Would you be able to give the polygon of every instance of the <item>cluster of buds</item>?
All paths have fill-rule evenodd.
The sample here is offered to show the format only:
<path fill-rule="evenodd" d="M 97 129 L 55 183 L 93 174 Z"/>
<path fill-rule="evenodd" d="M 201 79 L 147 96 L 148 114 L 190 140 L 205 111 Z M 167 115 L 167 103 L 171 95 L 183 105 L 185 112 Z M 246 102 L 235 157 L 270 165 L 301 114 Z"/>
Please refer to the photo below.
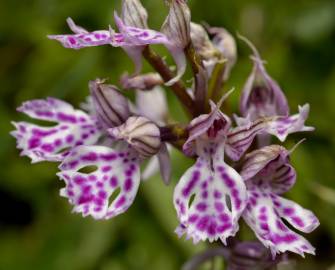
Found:
<path fill-rule="evenodd" d="M 290 163 L 292 151 L 270 143 L 273 135 L 283 142 L 290 133 L 314 130 L 305 124 L 309 111 L 309 104 L 301 105 L 297 114 L 290 115 L 286 98 L 279 86 L 268 74 L 259 53 L 248 39 L 240 37 L 252 50 L 253 69 L 242 91 L 240 103 L 240 116 L 235 115 L 234 122 L 224 111 L 224 102 L 233 91 L 225 92 L 223 85 L 228 79 L 237 57 L 236 41 L 224 28 L 205 26 L 191 22 L 191 14 L 185 0 L 166 0 L 169 12 L 160 31 L 148 29 L 147 12 L 139 0 L 123 0 L 121 18 L 115 11 L 115 23 L 119 32 L 109 27 L 103 30 L 89 32 L 68 19 L 68 24 L 74 34 L 49 36 L 67 48 L 78 49 L 92 46 L 109 45 L 123 48 L 135 63 L 135 74 L 124 74 L 120 79 L 122 90 L 113 85 L 106 84 L 105 80 L 97 79 L 89 83 L 90 95 L 86 110 L 76 110 L 66 102 L 53 98 L 25 102 L 18 110 L 33 118 L 55 122 L 55 127 L 40 126 L 26 122 L 14 122 L 16 130 L 12 133 L 22 154 L 31 158 L 32 162 L 49 161 L 60 162 L 58 175 L 66 185 L 60 192 L 74 207 L 74 211 L 98 219 L 108 219 L 126 211 L 133 203 L 141 180 L 160 170 L 164 183 L 169 184 L 171 176 L 170 149 L 175 146 L 187 156 L 195 159 L 194 165 L 186 171 L 176 185 L 173 200 L 180 224 L 175 232 L 180 236 L 185 235 L 195 243 L 207 240 L 211 242 L 219 240 L 226 246 L 228 237 L 234 237 L 238 230 L 241 217 L 249 226 L 260 242 L 249 255 L 260 254 L 260 243 L 274 256 L 289 251 L 303 255 L 307 253 L 314 254 L 314 248 L 306 239 L 288 227 L 287 222 L 296 229 L 307 233 L 312 231 L 320 224 L 313 213 L 281 195 L 291 189 L 296 180 L 296 171 Z M 189 117 L 189 123 L 180 123 L 169 116 L 163 87 L 171 89 L 178 99 Z M 166 47 L 175 61 L 177 68 L 176 72 L 151 48 L 150 44 L 161 44 Z M 194 77 L 190 86 L 182 80 L 188 62 L 191 67 Z M 154 68 L 155 73 L 141 74 L 142 57 Z M 127 99 L 122 93 L 134 89 L 136 98 L 134 103 Z M 142 162 L 151 159 L 141 176 L 140 169 Z M 112 194 L 119 191 L 117 197 L 110 202 Z M 87 172 L 85 168 L 96 168 Z M 232 254 L 238 254 L 238 247 Z"/>

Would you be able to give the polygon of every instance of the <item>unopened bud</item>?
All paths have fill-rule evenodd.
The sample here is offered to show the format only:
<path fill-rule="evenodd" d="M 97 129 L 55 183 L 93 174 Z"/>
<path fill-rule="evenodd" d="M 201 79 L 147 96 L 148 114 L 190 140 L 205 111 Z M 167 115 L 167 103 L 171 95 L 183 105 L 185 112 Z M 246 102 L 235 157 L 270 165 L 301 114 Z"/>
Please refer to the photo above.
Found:
<path fill-rule="evenodd" d="M 186 3 L 186 0 L 170 0 L 165 2 L 167 2 L 170 8 L 169 13 L 167 17 L 164 22 L 161 30 L 171 41 L 176 46 L 180 48 L 185 48 L 189 44 L 190 40 L 190 30 L 191 14 L 189 9 Z"/>
<path fill-rule="evenodd" d="M 149 90 L 158 85 L 162 85 L 164 82 L 161 77 L 158 73 L 147 73 L 147 74 L 135 76 L 130 76 L 127 74 L 122 75 L 120 82 L 123 88 L 126 89 L 148 90 Z"/>
<path fill-rule="evenodd" d="M 232 68 L 235 64 L 237 59 L 237 48 L 236 43 L 234 38 L 226 29 L 217 27 L 210 27 L 206 30 L 212 35 L 214 35 L 212 41 L 214 45 L 222 54 L 225 60 L 227 61 L 225 65 L 226 66 L 225 70 L 224 79 L 226 80 L 229 76 L 230 72 Z"/>
<path fill-rule="evenodd" d="M 142 159 L 148 158 L 158 153 L 161 146 L 160 131 L 157 125 L 153 122 L 144 117 L 138 116 L 131 117 L 122 125 L 108 130 L 109 134 L 115 139 L 124 140 L 136 150 Z"/>
<path fill-rule="evenodd" d="M 122 18 L 124 23 L 128 26 L 136 27 L 145 29 L 148 28 L 147 21 L 148 15 L 146 9 L 144 8 L 139 0 L 123 0 L 122 5 Z"/>
<path fill-rule="evenodd" d="M 198 24 L 191 22 L 191 39 L 195 49 L 200 56 L 201 56 L 203 60 L 210 60 L 214 58 L 218 58 L 219 59 L 222 54 L 221 53 L 213 44 L 210 40 L 208 35 L 204 27 Z"/>
<path fill-rule="evenodd" d="M 93 104 L 97 115 L 98 119 L 105 128 L 109 128 L 113 127 L 118 126 L 124 123 L 130 115 L 129 105 L 127 100 L 115 86 L 111 85 L 104 84 L 104 81 L 98 79 L 94 81 L 90 81 L 89 86 L 92 97 Z"/>

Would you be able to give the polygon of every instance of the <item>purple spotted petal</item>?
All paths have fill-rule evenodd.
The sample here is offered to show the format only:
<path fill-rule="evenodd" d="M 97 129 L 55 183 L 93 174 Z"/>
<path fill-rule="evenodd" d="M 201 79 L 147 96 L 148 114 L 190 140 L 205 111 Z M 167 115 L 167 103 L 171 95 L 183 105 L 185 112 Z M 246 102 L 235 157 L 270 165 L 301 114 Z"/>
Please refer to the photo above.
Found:
<path fill-rule="evenodd" d="M 60 192 L 61 196 L 67 197 L 70 203 L 74 205 L 73 212 L 81 213 L 84 217 L 90 215 L 96 219 L 109 219 L 124 212 L 130 207 L 134 200 L 140 183 L 140 175 L 139 164 L 137 154 L 130 150 L 116 151 L 110 148 L 102 146 L 80 146 L 73 149 L 72 151 L 59 167 L 61 171 L 57 175 L 64 181 L 66 185 Z M 88 173 L 80 172 L 85 168 L 92 168 L 92 165 L 95 170 Z M 110 202 L 110 198 L 114 193 L 118 193 L 114 200 Z"/>
<path fill-rule="evenodd" d="M 210 157 L 207 158 L 199 157 L 195 165 L 188 169 L 182 177 L 175 188 L 174 195 L 174 205 L 177 212 L 180 224 L 176 231 L 179 236 L 186 234 L 187 238 L 192 238 L 194 243 L 207 240 L 211 242 L 218 239 L 225 243 L 227 238 L 234 235 L 238 230 L 238 220 L 246 204 L 247 195 L 246 188 L 240 175 L 231 167 L 224 163 L 222 159 L 217 159 L 213 160 L 214 164 L 210 164 Z"/>
<path fill-rule="evenodd" d="M 48 38 L 59 41 L 65 48 L 80 49 L 85 47 L 96 46 L 111 44 L 114 39 L 117 38 L 113 36 L 111 32 L 107 30 L 100 30 L 92 32 L 89 32 L 85 29 L 79 26 L 77 26 L 71 18 L 68 18 L 67 21 L 69 28 L 76 34 L 68 35 L 49 35 Z"/>
<path fill-rule="evenodd" d="M 291 116 L 282 116 L 272 121 L 269 121 L 266 130 L 266 132 L 271 134 L 277 137 L 280 141 L 285 141 L 286 138 L 290 133 L 306 131 L 313 131 L 314 129 L 313 127 L 309 127 L 304 125 L 306 120 L 308 117 L 310 107 L 309 104 L 306 104 L 302 106 L 299 106 L 299 113 Z"/>
<path fill-rule="evenodd" d="M 318 218 L 314 214 L 314 213 L 307 209 L 305 209 L 298 204 L 290 200 L 283 198 L 279 196 L 273 195 L 273 200 L 276 205 L 276 209 L 279 215 L 283 218 L 287 220 L 293 227 L 302 232 L 309 233 L 316 229 L 320 225 Z"/>
<path fill-rule="evenodd" d="M 250 115 L 251 119 L 255 120 L 260 117 L 266 117 L 278 115 L 288 116 L 289 112 L 289 108 L 286 98 L 276 81 L 271 78 L 266 71 L 264 64 L 257 50 L 251 42 L 244 37 L 239 37 L 243 40 L 250 46 L 253 51 L 252 59 L 254 63 L 253 69 L 243 89 L 240 104 L 240 110 L 242 115 L 245 116 Z"/>
<path fill-rule="evenodd" d="M 26 122 L 21 122 L 13 123 L 17 129 L 11 133 L 17 140 L 17 147 L 22 150 L 21 154 L 30 157 L 33 163 L 43 161 L 62 161 L 68 152 L 68 149 L 78 145 L 85 144 L 89 145 L 95 143 L 100 136 L 100 132 L 97 127 L 95 120 L 81 110 L 76 110 L 69 104 L 60 100 L 52 98 L 44 100 L 34 100 L 25 102 L 17 110 L 26 114 L 32 118 L 46 121 L 54 123 L 54 126 L 42 126 Z"/>
<path fill-rule="evenodd" d="M 277 196 L 273 194 L 269 191 L 253 185 L 248 187 L 249 197 L 249 202 L 243 214 L 243 217 L 246 222 L 255 233 L 257 237 L 268 249 L 269 247 L 274 257 L 278 253 L 283 253 L 287 251 L 290 251 L 304 256 L 304 253 L 314 254 L 315 249 L 307 240 L 287 227 L 282 220 L 283 215 L 277 212 L 281 206 L 281 201 L 279 201 Z M 285 219 L 289 219 L 285 215 Z M 312 225 L 313 229 L 316 225 Z M 312 221 L 308 218 L 309 221 Z"/>

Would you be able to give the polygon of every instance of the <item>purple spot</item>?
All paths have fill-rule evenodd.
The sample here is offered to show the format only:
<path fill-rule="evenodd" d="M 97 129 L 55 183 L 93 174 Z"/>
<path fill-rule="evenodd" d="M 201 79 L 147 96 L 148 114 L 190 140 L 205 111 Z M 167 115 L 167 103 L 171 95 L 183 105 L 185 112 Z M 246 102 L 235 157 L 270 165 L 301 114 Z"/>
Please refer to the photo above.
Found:
<path fill-rule="evenodd" d="M 54 143 L 55 146 L 58 147 L 62 144 L 62 140 L 60 139 L 56 139 Z"/>
<path fill-rule="evenodd" d="M 269 227 L 267 223 L 261 223 L 260 226 L 262 230 L 269 231 Z"/>
<path fill-rule="evenodd" d="M 75 45 L 76 44 L 76 40 L 72 37 L 69 37 L 68 39 L 70 43 L 70 44 Z"/>
<path fill-rule="evenodd" d="M 101 168 L 102 172 L 106 173 L 107 172 L 111 170 L 113 168 L 111 166 L 107 165 L 105 166 L 104 166 Z"/>
<path fill-rule="evenodd" d="M 112 187 L 116 187 L 118 185 L 118 181 L 116 177 L 114 175 L 112 178 L 111 176 L 110 183 L 111 188 Z"/>
<path fill-rule="evenodd" d="M 224 173 L 222 173 L 221 176 L 228 188 L 233 188 L 235 185 L 234 181 L 230 178 L 228 174 Z"/>
<path fill-rule="evenodd" d="M 76 123 L 77 122 L 76 118 L 72 115 L 65 114 L 65 113 L 60 112 L 58 113 L 57 114 L 57 119 L 60 121 L 68 122 L 72 123 Z"/>
<path fill-rule="evenodd" d="M 304 223 L 301 218 L 300 218 L 296 216 L 294 216 L 293 218 L 292 216 L 292 221 L 297 225 L 300 227 L 304 227 Z"/>
<path fill-rule="evenodd" d="M 83 177 L 79 175 L 78 175 L 74 177 L 74 183 L 76 183 L 78 185 L 82 185 L 85 181 L 86 179 Z"/>
<path fill-rule="evenodd" d="M 105 161 L 111 161 L 116 159 L 116 154 L 100 154 L 100 158 Z"/>
<path fill-rule="evenodd" d="M 127 178 L 125 181 L 124 186 L 125 191 L 128 192 L 132 189 L 133 183 L 131 178 Z"/>
<path fill-rule="evenodd" d="M 231 228 L 232 227 L 231 223 L 228 223 L 217 227 L 217 231 L 218 233 L 222 233 Z"/>
<path fill-rule="evenodd" d="M 97 154 L 93 152 L 91 152 L 85 155 L 81 156 L 81 160 L 85 161 L 89 161 L 93 162 L 97 160 L 98 158 Z"/>
<path fill-rule="evenodd" d="M 200 172 L 198 171 L 194 171 L 191 179 L 188 184 L 182 191 L 183 196 L 186 197 L 188 196 L 193 188 L 199 180 L 200 178 Z"/>
<path fill-rule="evenodd" d="M 223 223 L 228 223 L 226 222 L 230 221 L 230 217 L 226 214 L 220 214 L 219 216 L 219 220 Z"/>
<path fill-rule="evenodd" d="M 215 202 L 214 206 L 215 204 L 215 208 L 218 212 L 222 212 L 224 209 L 224 205 L 220 202 Z"/>
<path fill-rule="evenodd" d="M 207 204 L 203 202 L 200 202 L 202 203 L 198 203 L 196 206 L 196 209 L 201 212 L 205 211 L 207 208 Z"/>
<path fill-rule="evenodd" d="M 43 144 L 41 147 L 41 149 L 47 152 L 53 152 L 54 150 L 54 146 L 50 144 Z"/>
<path fill-rule="evenodd" d="M 206 229 L 208 225 L 208 223 L 210 220 L 209 216 L 205 216 L 201 218 L 198 222 L 196 226 L 199 231 L 203 231 L 206 230 Z"/>
<path fill-rule="evenodd" d="M 102 199 L 106 199 L 107 197 L 107 193 L 105 191 L 101 190 L 98 192 L 98 196 Z"/>
<path fill-rule="evenodd" d="M 90 181 L 96 181 L 97 179 L 98 178 L 94 175 L 89 175 L 88 178 Z"/>
<path fill-rule="evenodd" d="M 294 209 L 292 208 L 284 208 L 283 210 L 284 214 L 289 216 L 293 214 L 294 213 Z"/>
<path fill-rule="evenodd" d="M 126 201 L 126 200 L 125 196 L 123 196 L 119 198 L 116 202 L 115 207 L 118 208 L 124 205 Z"/>
<path fill-rule="evenodd" d="M 65 139 L 67 143 L 72 143 L 74 139 L 74 136 L 72 135 L 67 135 L 66 139 Z"/>
<path fill-rule="evenodd" d="M 215 235 L 217 226 L 216 222 L 213 220 L 212 220 L 207 229 L 208 234 L 211 235 Z"/>
<path fill-rule="evenodd" d="M 40 139 L 38 138 L 31 138 L 28 142 L 28 148 L 31 149 L 38 147 L 40 144 Z"/>
<path fill-rule="evenodd" d="M 222 193 L 217 190 L 214 190 L 214 196 L 216 199 L 220 199 L 222 197 Z"/>
<path fill-rule="evenodd" d="M 190 216 L 188 220 L 191 224 L 192 223 L 196 222 L 196 220 L 200 217 L 198 215 L 194 214 Z"/>
<path fill-rule="evenodd" d="M 201 195 L 203 199 L 207 199 L 208 197 L 208 191 L 203 191 Z"/>

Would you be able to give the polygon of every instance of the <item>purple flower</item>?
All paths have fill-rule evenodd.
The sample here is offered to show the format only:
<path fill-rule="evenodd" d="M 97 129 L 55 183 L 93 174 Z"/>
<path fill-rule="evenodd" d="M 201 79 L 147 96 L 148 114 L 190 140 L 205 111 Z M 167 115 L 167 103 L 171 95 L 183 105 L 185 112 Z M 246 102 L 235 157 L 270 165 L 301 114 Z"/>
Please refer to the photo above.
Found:
<path fill-rule="evenodd" d="M 248 195 L 248 203 L 242 217 L 255 233 L 257 237 L 266 247 L 270 248 L 273 255 L 289 251 L 297 253 L 303 256 L 306 253 L 314 254 L 314 249 L 307 240 L 287 227 L 283 221 L 284 219 L 297 230 L 307 233 L 311 232 L 319 225 L 319 221 L 313 213 L 290 200 L 283 198 L 280 195 L 288 191 L 294 185 L 296 178 L 296 172 L 289 162 L 290 151 L 278 145 L 271 145 L 252 152 L 246 155 L 244 161 L 241 171 L 241 175 L 246 182 Z"/>
<path fill-rule="evenodd" d="M 246 42 L 253 51 L 251 58 L 253 60 L 254 64 L 252 72 L 247 80 L 243 89 L 240 104 L 240 111 L 243 116 L 249 116 L 252 121 L 260 117 L 279 115 L 285 116 L 289 114 L 289 107 L 286 98 L 277 82 L 270 77 L 266 71 L 263 60 L 261 58 L 257 50 L 251 42 L 240 35 L 240 39 Z"/>
<path fill-rule="evenodd" d="M 85 216 L 90 215 L 96 219 L 107 219 L 124 212 L 128 209 L 134 200 L 140 183 L 140 172 L 139 167 L 142 160 L 152 156 L 161 151 L 160 131 L 155 123 L 142 116 L 131 116 L 129 110 L 127 101 L 115 87 L 103 84 L 101 80 L 90 82 L 91 92 L 95 115 L 91 116 L 79 110 L 75 110 L 68 104 L 57 99 L 37 100 L 26 102 L 18 109 L 34 118 L 59 123 L 54 127 L 44 127 L 24 122 L 14 123 L 16 130 L 11 133 L 18 141 L 18 148 L 22 149 L 22 154 L 30 157 L 33 162 L 44 161 L 61 161 L 58 175 L 67 185 L 61 190 L 60 194 L 68 199 L 70 203 L 74 205 L 73 211 L 81 213 Z M 112 194 L 119 191 L 119 193 L 113 201 L 109 201 Z"/>
<path fill-rule="evenodd" d="M 286 117 L 263 118 L 236 128 L 231 128 L 231 120 L 218 109 L 225 98 L 224 96 L 217 106 L 212 103 L 212 113 L 205 115 L 201 115 L 193 120 L 189 126 L 189 137 L 183 147 L 185 154 L 197 156 L 196 164 L 186 171 L 176 186 L 174 194 L 174 203 L 180 222 L 177 232 L 180 235 L 185 234 L 196 242 L 207 239 L 211 241 L 219 239 L 225 244 L 227 237 L 235 235 L 238 229 L 238 221 L 247 203 L 247 196 L 246 187 L 241 176 L 230 166 L 224 160 L 224 151 L 234 160 L 238 160 L 245 152 L 251 144 L 256 135 L 262 133 L 270 133 L 284 140 L 289 133 L 306 130 L 304 123 L 306 115 L 297 115 Z"/>

